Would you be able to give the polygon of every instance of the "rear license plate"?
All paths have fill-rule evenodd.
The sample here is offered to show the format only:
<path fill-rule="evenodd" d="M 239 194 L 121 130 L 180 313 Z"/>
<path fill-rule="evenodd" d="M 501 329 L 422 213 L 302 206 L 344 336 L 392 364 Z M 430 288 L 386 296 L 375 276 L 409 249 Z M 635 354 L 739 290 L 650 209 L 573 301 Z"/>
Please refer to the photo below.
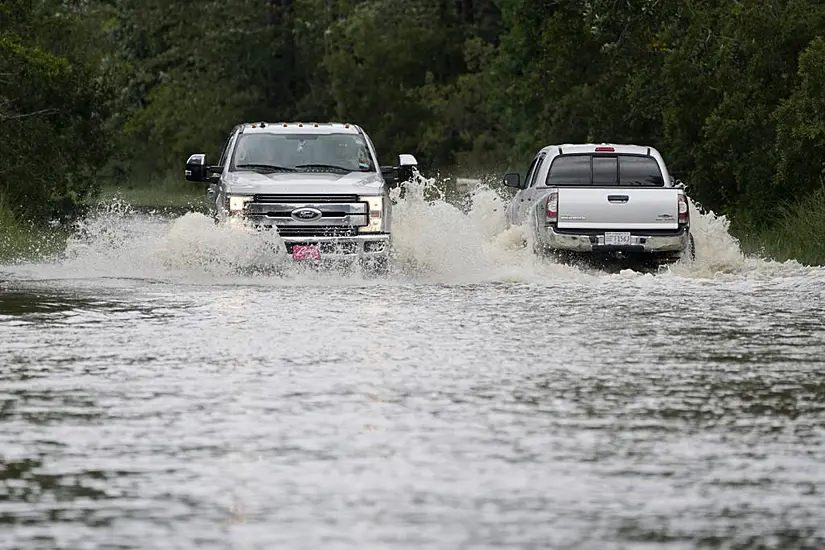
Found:
<path fill-rule="evenodd" d="M 631 245 L 631 234 L 628 232 L 606 232 L 604 235 L 604 245 Z"/>
<path fill-rule="evenodd" d="M 311 245 L 297 245 L 293 247 L 292 254 L 293 260 L 321 260 L 321 252 L 318 246 Z"/>

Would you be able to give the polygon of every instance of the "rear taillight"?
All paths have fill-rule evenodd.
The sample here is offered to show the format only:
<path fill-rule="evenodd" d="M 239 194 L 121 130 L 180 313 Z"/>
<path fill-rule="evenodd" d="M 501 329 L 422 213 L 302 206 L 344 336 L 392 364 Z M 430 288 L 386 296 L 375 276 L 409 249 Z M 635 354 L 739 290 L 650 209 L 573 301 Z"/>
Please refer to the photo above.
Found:
<path fill-rule="evenodd" d="M 689 225 L 689 206 L 687 198 L 684 194 L 680 193 L 678 195 L 678 216 L 679 224 L 685 225 Z"/>
<path fill-rule="evenodd" d="M 553 191 L 548 194 L 546 201 L 546 221 L 552 223 L 557 222 L 558 218 L 558 191 Z"/>

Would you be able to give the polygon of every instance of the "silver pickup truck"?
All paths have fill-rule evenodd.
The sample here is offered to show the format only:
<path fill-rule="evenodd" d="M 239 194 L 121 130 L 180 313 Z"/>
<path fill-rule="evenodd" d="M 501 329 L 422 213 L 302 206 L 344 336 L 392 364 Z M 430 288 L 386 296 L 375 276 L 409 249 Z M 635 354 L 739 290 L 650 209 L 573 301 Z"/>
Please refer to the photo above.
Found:
<path fill-rule="evenodd" d="M 533 234 L 534 251 L 564 257 L 579 255 L 602 258 L 630 258 L 665 263 L 694 256 L 694 243 L 690 231 L 689 203 L 682 184 L 671 177 L 660 153 L 651 147 L 631 145 L 593 144 L 548 145 L 533 157 L 524 181 L 517 172 L 504 175 L 504 184 L 519 189 L 507 208 L 506 217 L 508 225 L 521 225 L 528 221 Z"/>
<path fill-rule="evenodd" d="M 355 260 L 372 269 L 385 270 L 391 247 L 392 205 L 388 195 L 389 187 L 411 177 L 418 163 L 412 155 L 399 155 L 399 166 L 380 166 L 373 143 L 359 126 L 341 123 L 262 122 L 240 124 L 231 131 L 217 165 L 209 165 L 205 154 L 192 154 L 186 162 L 185 177 L 189 181 L 209 183 L 207 194 L 212 214 L 217 222 L 240 219 L 244 226 L 278 231 L 289 255 L 295 260 Z"/>

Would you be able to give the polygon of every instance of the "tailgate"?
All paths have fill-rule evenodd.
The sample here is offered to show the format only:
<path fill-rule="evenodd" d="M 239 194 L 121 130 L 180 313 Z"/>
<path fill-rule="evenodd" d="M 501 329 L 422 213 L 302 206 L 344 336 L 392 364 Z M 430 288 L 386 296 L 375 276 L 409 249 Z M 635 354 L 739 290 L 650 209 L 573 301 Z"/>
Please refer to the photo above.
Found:
<path fill-rule="evenodd" d="M 625 186 L 605 188 L 583 187 L 574 188 L 558 187 L 558 227 L 562 229 L 573 229 L 674 230 L 678 229 L 678 200 L 679 190 L 671 188 L 633 188 Z"/>

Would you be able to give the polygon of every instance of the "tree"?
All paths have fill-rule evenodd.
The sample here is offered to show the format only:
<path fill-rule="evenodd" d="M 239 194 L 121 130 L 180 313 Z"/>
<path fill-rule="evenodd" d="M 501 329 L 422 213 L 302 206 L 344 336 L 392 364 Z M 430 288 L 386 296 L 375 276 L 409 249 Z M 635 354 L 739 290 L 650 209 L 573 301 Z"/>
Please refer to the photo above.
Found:
<path fill-rule="evenodd" d="M 419 91 L 424 85 L 445 83 L 455 78 L 464 68 L 457 14 L 446 9 L 445 3 L 435 0 L 374 0 L 361 3 L 344 18 L 331 24 L 329 32 L 333 37 L 324 60 L 336 106 L 336 117 L 361 124 L 370 132 L 382 157 L 407 150 L 421 152 L 425 161 L 437 162 L 445 158 L 443 152 L 435 147 L 419 150 L 419 138 L 434 121 L 433 110 L 422 101 Z"/>
<path fill-rule="evenodd" d="M 788 199 L 812 193 L 825 188 L 825 40 L 820 36 L 811 41 L 799 57 L 798 83 L 790 97 L 782 101 L 775 114 L 775 118 L 778 127 L 776 148 L 779 154 L 778 168 L 773 183 L 778 189 L 779 194 Z"/>
<path fill-rule="evenodd" d="M 25 217 L 40 218 L 70 214 L 77 203 L 94 194 L 97 188 L 95 171 L 105 161 L 107 142 L 103 133 L 105 90 L 96 78 L 89 49 L 81 48 L 74 52 L 69 48 L 52 46 L 60 42 L 58 36 L 71 37 L 86 24 L 84 17 L 91 16 L 92 7 L 84 10 L 69 3 L 16 0 L 4 4 L 0 10 L 0 97 L 0 158 L 4 159 L 0 172 L 0 193 Z"/>

